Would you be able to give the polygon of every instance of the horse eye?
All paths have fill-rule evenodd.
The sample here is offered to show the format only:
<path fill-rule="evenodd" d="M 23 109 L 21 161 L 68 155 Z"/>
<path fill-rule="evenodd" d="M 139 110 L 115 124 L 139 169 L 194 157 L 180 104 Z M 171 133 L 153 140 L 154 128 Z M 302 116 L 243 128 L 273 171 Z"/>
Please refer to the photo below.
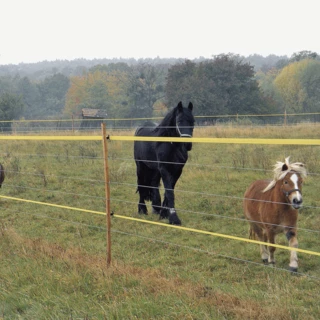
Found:
<path fill-rule="evenodd" d="M 288 184 L 288 180 L 287 182 L 285 179 L 284 184 Z"/>

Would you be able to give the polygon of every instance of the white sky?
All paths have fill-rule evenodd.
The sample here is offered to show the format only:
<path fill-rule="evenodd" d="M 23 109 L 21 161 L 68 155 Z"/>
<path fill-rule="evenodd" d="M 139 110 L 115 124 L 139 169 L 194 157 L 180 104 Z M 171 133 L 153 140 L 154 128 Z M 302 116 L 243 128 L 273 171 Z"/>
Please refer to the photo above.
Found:
<path fill-rule="evenodd" d="M 0 64 L 16 64 L 22 62 L 26 63 L 47 60 L 84 58 L 88 59 L 101 58 L 165 58 L 169 57 L 194 59 L 202 56 L 208 58 L 220 53 L 233 53 L 246 56 L 257 53 L 266 56 L 270 54 L 291 56 L 295 52 L 306 50 L 314 51 L 320 54 L 320 28 L 318 0 L 263 0 L 199 0 L 195 1 L 181 0 L 89 0 L 1 0 L 0 9 Z"/>

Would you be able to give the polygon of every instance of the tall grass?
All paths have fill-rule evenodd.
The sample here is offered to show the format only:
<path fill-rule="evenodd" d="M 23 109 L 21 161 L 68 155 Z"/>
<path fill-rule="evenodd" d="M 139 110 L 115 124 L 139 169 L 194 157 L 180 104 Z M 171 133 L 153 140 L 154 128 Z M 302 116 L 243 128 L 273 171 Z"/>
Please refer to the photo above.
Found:
<path fill-rule="evenodd" d="M 299 253 L 301 275 L 293 276 L 287 271 L 289 251 L 276 249 L 277 268 L 265 267 L 260 262 L 259 249 L 257 245 L 152 225 L 112 217 L 112 265 L 106 268 L 105 216 L 4 199 L 0 199 L 0 318 L 9 319 L 318 319 L 320 314 L 319 300 L 320 258 Z M 298 240 L 300 248 L 319 252 L 320 204 L 318 193 L 320 146 L 278 146 L 194 144 L 189 160 L 176 187 L 176 208 L 184 226 L 242 237 L 248 237 L 248 226 L 242 214 L 242 197 L 247 186 L 255 179 L 272 177 L 272 165 L 290 154 L 292 161 L 304 161 L 311 173 L 303 186 L 305 206 L 300 212 Z M 0 194 L 21 198 L 98 211 L 105 211 L 102 148 L 101 142 L 65 142 L 3 141 L 0 158 L 8 173 Z M 131 142 L 110 141 L 109 146 L 109 157 L 111 184 L 111 209 L 116 214 L 149 220 L 159 221 L 156 215 L 139 216 L 137 212 L 136 175 Z M 194 136 L 225 137 L 316 138 L 317 129 L 313 126 L 246 128 L 216 126 L 208 128 L 196 128 Z M 285 237 L 279 236 L 278 244 L 288 245 Z M 122 132 L 111 132 L 118 135 Z"/>

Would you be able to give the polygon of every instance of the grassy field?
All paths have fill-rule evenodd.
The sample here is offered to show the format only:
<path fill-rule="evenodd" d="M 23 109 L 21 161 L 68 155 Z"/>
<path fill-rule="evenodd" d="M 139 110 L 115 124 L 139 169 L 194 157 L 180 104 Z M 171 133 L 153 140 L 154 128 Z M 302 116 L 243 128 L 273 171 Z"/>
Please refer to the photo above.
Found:
<path fill-rule="evenodd" d="M 175 229 L 112 217 L 112 265 L 106 268 L 106 219 L 103 215 L 0 198 L 0 319 L 285 319 L 320 319 L 320 257 L 299 253 L 299 274 L 293 275 L 288 272 L 289 251 L 276 249 L 277 266 L 273 268 L 261 264 L 258 245 Z M 299 248 L 319 252 L 320 214 L 319 180 L 320 170 L 320 146 L 194 144 L 188 162 L 176 187 L 176 208 L 184 227 L 210 231 L 244 238 L 248 238 L 248 225 L 243 216 L 242 201 L 245 189 L 253 180 L 272 177 L 272 165 L 290 155 L 292 161 L 305 162 L 310 173 L 304 185 L 304 207 L 300 212 L 298 227 Z M 6 179 L 0 191 L 0 195 L 103 212 L 105 211 L 105 200 L 102 145 L 100 141 L 15 141 L 1 140 L 0 161 L 6 169 Z M 136 178 L 132 142 L 110 141 L 108 145 L 111 187 L 111 210 L 118 215 L 159 222 L 156 215 L 141 216 L 137 214 Z M 247 127 L 219 126 L 195 129 L 194 137 L 292 138 L 318 139 L 319 125 L 298 125 L 283 127 Z M 277 244 L 287 245 L 286 237 L 278 236 Z M 133 134 L 133 132 L 107 132 L 112 135 Z"/>

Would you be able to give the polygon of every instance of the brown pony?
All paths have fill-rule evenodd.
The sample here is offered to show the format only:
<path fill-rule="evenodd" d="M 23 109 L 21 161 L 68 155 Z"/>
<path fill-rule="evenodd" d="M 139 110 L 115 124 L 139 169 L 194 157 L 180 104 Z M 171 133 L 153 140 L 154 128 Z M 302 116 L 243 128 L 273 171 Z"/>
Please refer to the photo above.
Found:
<path fill-rule="evenodd" d="M 303 180 L 307 175 L 305 165 L 299 162 L 289 164 L 289 156 L 284 163 L 278 161 L 274 168 L 274 180 L 258 180 L 252 183 L 246 191 L 244 195 L 244 213 L 246 218 L 250 224 L 250 238 L 258 238 L 258 240 L 274 244 L 276 235 L 282 232 L 285 234 L 289 242 L 289 247 L 298 248 L 296 223 L 297 225 L 298 210 L 302 205 L 302 193 L 301 189 Z M 260 245 L 260 250 L 262 259 L 265 264 L 270 263 L 275 265 L 274 253 L 276 248 L 272 246 Z M 291 250 L 289 267 L 290 271 L 297 272 L 298 268 L 298 260 L 296 251 Z"/>

